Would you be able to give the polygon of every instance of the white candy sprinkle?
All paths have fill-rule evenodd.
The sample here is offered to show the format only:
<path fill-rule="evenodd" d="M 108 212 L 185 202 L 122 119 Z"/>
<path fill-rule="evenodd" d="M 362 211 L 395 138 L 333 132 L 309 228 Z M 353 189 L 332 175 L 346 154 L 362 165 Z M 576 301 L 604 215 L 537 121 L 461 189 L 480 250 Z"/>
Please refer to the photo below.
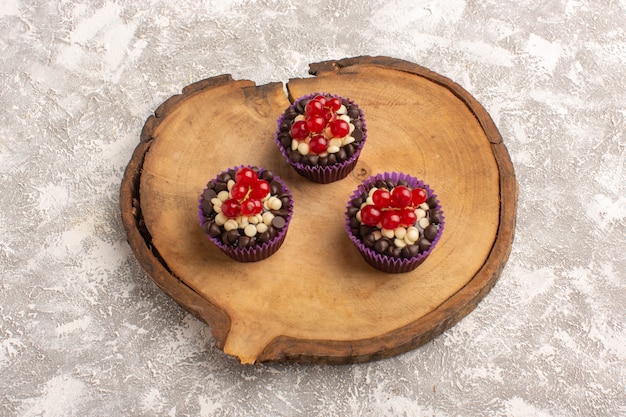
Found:
<path fill-rule="evenodd" d="M 406 237 L 407 230 L 403 227 L 399 227 L 395 229 L 394 234 L 397 239 L 404 239 L 405 235 Z"/>
<path fill-rule="evenodd" d="M 270 212 L 266 212 L 262 215 L 263 223 L 269 226 L 271 224 L 274 217 L 274 215 Z"/>
<path fill-rule="evenodd" d="M 342 139 L 340 138 L 334 138 L 329 141 L 328 146 L 334 146 L 341 147 L 342 143 Z"/>
<path fill-rule="evenodd" d="M 229 219 L 221 212 L 217 214 L 215 218 L 215 223 L 219 226 L 223 226 L 226 222 Z"/>
<path fill-rule="evenodd" d="M 307 143 L 303 142 L 302 142 L 298 144 L 297 149 L 300 154 L 304 155 L 308 155 L 309 153 L 309 146 Z"/>
<path fill-rule="evenodd" d="M 394 244 L 396 247 L 403 248 L 408 245 L 406 243 L 403 239 L 396 238 L 394 241 Z"/>
<path fill-rule="evenodd" d="M 430 223 L 428 219 L 426 218 L 421 218 L 418 223 L 421 228 L 424 229 L 430 225 Z"/>
<path fill-rule="evenodd" d="M 387 229 L 383 228 L 381 231 L 383 237 L 385 237 L 389 239 L 393 239 L 395 236 L 395 231 L 391 229 Z"/>
<path fill-rule="evenodd" d="M 405 239 L 406 240 L 412 243 L 416 242 L 419 238 L 420 234 L 418 229 L 415 227 L 409 227 L 406 234 Z"/>
<path fill-rule="evenodd" d="M 429 210 L 429 207 L 427 203 L 425 202 L 423 203 L 419 206 L 419 207 L 424 210 Z"/>
<path fill-rule="evenodd" d="M 351 123 L 349 123 L 349 134 L 350 134 L 355 130 L 355 126 Z"/>
<path fill-rule="evenodd" d="M 380 230 L 375 230 L 373 233 L 373 238 L 374 236 L 375 240 L 378 240 L 382 238 L 382 234 Z"/>
<path fill-rule="evenodd" d="M 293 150 L 294 151 L 298 149 L 299 142 L 297 140 L 293 139 L 292 138 L 291 146 L 291 150 Z"/>
<path fill-rule="evenodd" d="M 324 134 L 327 138 L 332 137 L 333 137 L 332 132 L 329 125 L 324 130 Z"/>
<path fill-rule="evenodd" d="M 251 225 L 255 225 L 259 223 L 259 221 L 255 214 L 254 216 L 249 216 L 247 219 L 249 224 L 250 223 Z"/>
<path fill-rule="evenodd" d="M 346 114 L 347 113 L 347 109 L 345 105 L 342 104 L 340 108 L 336 111 L 337 114 L 342 115 Z"/>
<path fill-rule="evenodd" d="M 354 142 L 355 140 L 355 138 L 351 136 L 346 136 L 342 141 L 342 145 L 344 146 Z"/>
<path fill-rule="evenodd" d="M 238 228 L 238 226 L 237 222 L 233 219 L 228 219 L 224 224 L 223 226 L 226 231 L 228 231 L 233 230 Z"/>
<path fill-rule="evenodd" d="M 378 190 L 376 187 L 373 187 L 369 190 L 368 195 L 369 196 L 371 197 L 374 193 L 375 192 Z"/>
<path fill-rule="evenodd" d="M 367 204 L 372 205 L 374 204 L 373 199 L 373 197 L 372 196 L 368 196 L 365 202 Z"/>
<path fill-rule="evenodd" d="M 249 224 L 248 218 L 244 216 L 238 216 L 235 220 L 237 221 L 239 228 L 243 228 Z"/>
<path fill-rule="evenodd" d="M 257 230 L 256 226 L 250 224 L 244 228 L 244 234 L 249 237 L 253 237 L 256 235 L 257 231 Z"/>
<path fill-rule="evenodd" d="M 269 201 L 269 199 L 268 199 L 264 201 L 263 202 L 263 206 L 265 210 L 270 210 Z"/>
<path fill-rule="evenodd" d="M 213 206 L 213 210 L 217 213 L 221 213 L 222 211 L 222 206 L 221 204 L 219 205 L 215 205 Z"/>
<path fill-rule="evenodd" d="M 340 119 L 345 121 L 350 124 L 351 119 L 350 118 L 347 114 L 344 114 L 339 116 L 338 115 L 337 119 Z"/>
<path fill-rule="evenodd" d="M 362 220 L 361 213 L 361 211 L 358 211 L 355 216 L 356 220 L 359 222 L 363 221 Z"/>
<path fill-rule="evenodd" d="M 260 223 L 256 225 L 257 233 L 261 234 L 262 233 L 266 232 L 268 229 L 268 225 L 267 225 L 264 223 Z"/>
<path fill-rule="evenodd" d="M 305 115 L 301 114 L 297 115 L 294 119 L 294 122 L 298 121 L 302 121 L 306 120 L 306 119 Z"/>
<path fill-rule="evenodd" d="M 331 146 L 327 148 L 327 152 L 331 154 L 339 152 L 340 148 L 337 146 Z"/>
<path fill-rule="evenodd" d="M 221 207 L 223 201 L 216 197 L 215 197 L 211 199 L 211 202 L 215 209 L 216 205 L 217 206 Z"/>
<path fill-rule="evenodd" d="M 227 187 L 228 191 L 230 191 L 234 185 L 235 183 L 235 181 L 231 179 L 227 183 Z"/>
<path fill-rule="evenodd" d="M 223 190 L 219 192 L 217 196 L 218 199 L 223 202 L 223 201 L 227 200 L 230 196 L 228 191 L 224 190 Z"/>
<path fill-rule="evenodd" d="M 415 214 L 417 218 L 417 220 L 419 220 L 425 217 L 426 217 L 426 213 L 423 209 L 419 208 L 415 210 Z"/>
<path fill-rule="evenodd" d="M 279 210 L 282 206 L 282 201 L 276 197 L 271 197 L 268 202 L 271 210 Z"/>

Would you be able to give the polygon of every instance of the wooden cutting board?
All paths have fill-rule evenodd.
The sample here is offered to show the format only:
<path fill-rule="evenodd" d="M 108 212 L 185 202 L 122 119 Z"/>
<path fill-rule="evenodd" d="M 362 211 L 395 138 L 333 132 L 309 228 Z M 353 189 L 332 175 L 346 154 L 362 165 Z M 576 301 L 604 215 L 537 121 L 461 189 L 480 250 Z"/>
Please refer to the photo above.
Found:
<path fill-rule="evenodd" d="M 378 359 L 405 352 L 433 339 L 468 314 L 495 284 L 510 253 L 516 220 L 517 186 L 511 161 L 498 131 L 487 112 L 469 93 L 452 81 L 415 64 L 386 57 L 361 57 L 311 64 L 311 77 L 289 80 L 286 93 L 281 82 L 258 86 L 250 81 L 235 81 L 227 74 L 192 84 L 162 104 L 146 122 L 138 145 L 126 169 L 121 188 L 121 211 L 129 242 L 142 267 L 163 291 L 210 326 L 218 348 L 245 363 L 288 360 L 319 363 L 350 363 Z M 348 197 L 364 178 L 383 171 L 401 171 L 423 179 L 439 196 L 446 218 L 443 236 L 429 258 L 412 273 L 384 274 L 365 264 L 344 230 L 344 213 Z M 197 200 L 207 182 L 223 170 L 241 164 L 259 165 L 275 172 L 289 185 L 295 200 L 294 216 L 283 247 L 269 259 L 254 263 L 238 263 L 225 256 L 204 236 L 197 222 Z M 315 184 L 299 176 L 287 165 L 273 141 L 277 119 L 293 99 L 314 92 L 335 93 L 353 100 L 364 110 L 369 136 L 356 169 L 346 179 L 330 184 Z"/>

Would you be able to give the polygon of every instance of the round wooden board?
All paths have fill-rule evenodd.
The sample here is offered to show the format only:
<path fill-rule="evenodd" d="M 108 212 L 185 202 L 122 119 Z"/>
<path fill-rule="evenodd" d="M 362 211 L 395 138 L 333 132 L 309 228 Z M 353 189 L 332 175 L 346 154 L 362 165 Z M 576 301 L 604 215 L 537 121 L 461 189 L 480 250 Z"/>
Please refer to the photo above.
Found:
<path fill-rule="evenodd" d="M 228 74 L 194 83 L 161 105 L 146 122 L 139 143 L 126 170 L 121 189 L 121 211 L 130 244 L 142 266 L 158 286 L 181 305 L 210 325 L 218 347 L 244 363 L 286 360 L 321 363 L 348 363 L 379 359 L 410 350 L 433 339 L 471 311 L 496 282 L 509 255 L 515 229 L 517 186 L 511 161 L 495 125 L 482 106 L 458 84 L 415 64 L 386 57 L 359 57 L 310 65 L 313 77 L 289 80 L 287 98 L 281 82 L 258 86 L 249 81 L 234 81 Z M 364 178 L 382 171 L 402 171 L 424 180 L 438 194 L 447 219 L 443 236 L 429 258 L 412 273 L 384 274 L 365 264 L 344 230 L 344 213 L 348 197 Z M 197 221 L 197 201 L 208 180 L 225 169 L 241 164 L 259 165 L 274 171 L 288 184 L 295 198 L 294 216 L 283 247 L 274 256 L 257 263 L 237 263 L 223 254 L 203 235 Z M 273 141 L 277 118 L 294 98 L 320 90 L 351 98 L 364 110 L 369 138 L 353 173 L 342 181 L 321 186 L 302 178 L 285 163 Z"/>

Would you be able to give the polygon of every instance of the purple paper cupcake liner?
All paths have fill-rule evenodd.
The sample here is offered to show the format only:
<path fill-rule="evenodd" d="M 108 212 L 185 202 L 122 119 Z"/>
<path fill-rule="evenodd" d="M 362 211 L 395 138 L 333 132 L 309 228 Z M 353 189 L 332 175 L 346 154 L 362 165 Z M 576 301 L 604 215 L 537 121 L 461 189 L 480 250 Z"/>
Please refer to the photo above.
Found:
<path fill-rule="evenodd" d="M 371 266 L 381 271 L 391 273 L 402 273 L 409 272 L 417 268 L 428 256 L 433 250 L 440 239 L 444 228 L 445 218 L 438 199 L 435 209 L 441 211 L 441 221 L 439 224 L 438 232 L 429 249 L 413 257 L 407 258 L 398 258 L 391 256 L 381 254 L 369 248 L 356 236 L 352 232 L 348 210 L 351 206 L 352 200 L 359 197 L 370 189 L 379 180 L 390 180 L 395 184 L 402 180 L 406 181 L 411 188 L 422 188 L 426 190 L 428 199 L 432 197 L 437 198 L 431 188 L 421 180 L 407 174 L 395 172 L 386 172 L 370 177 L 362 182 L 350 197 L 346 209 L 346 220 L 345 225 L 347 233 L 350 239 L 355 245 L 366 262 Z"/>
<path fill-rule="evenodd" d="M 287 193 L 291 204 L 291 208 L 287 217 L 284 227 L 280 229 L 276 236 L 267 242 L 252 247 L 240 248 L 224 244 L 221 239 L 213 237 L 206 233 L 205 234 L 219 249 L 231 258 L 240 262 L 256 262 L 267 258 L 277 252 L 284 242 L 293 214 L 293 197 L 289 189 L 279 176 L 275 175 L 272 180 L 278 182 L 281 186 L 281 192 Z M 201 206 L 203 199 L 202 195 L 207 189 L 206 187 L 200 197 L 198 207 L 198 220 L 203 231 L 204 231 L 205 217 Z M 243 167 L 254 168 L 249 165 L 240 165 L 223 171 L 216 176 L 212 181 L 217 181 L 220 175 L 231 170 L 236 171 Z M 265 169 L 258 167 L 258 173 L 262 173 Z"/>
<path fill-rule="evenodd" d="M 296 104 L 302 100 L 310 99 L 318 95 L 336 97 L 346 101 L 351 105 L 357 106 L 362 124 L 363 138 L 352 156 L 343 162 L 331 165 L 323 166 L 318 165 L 314 166 L 305 165 L 299 162 L 295 162 L 288 156 L 287 151 L 279 140 L 280 128 L 285 119 L 285 112 L 281 115 L 277 121 L 277 130 L 275 134 L 275 141 L 279 148 L 283 157 L 292 168 L 302 176 L 314 182 L 325 184 L 334 182 L 343 179 L 353 170 L 356 165 L 367 138 L 367 129 L 363 111 L 354 101 L 338 95 L 320 92 L 302 96 L 293 102 L 288 108 L 295 109 Z"/>

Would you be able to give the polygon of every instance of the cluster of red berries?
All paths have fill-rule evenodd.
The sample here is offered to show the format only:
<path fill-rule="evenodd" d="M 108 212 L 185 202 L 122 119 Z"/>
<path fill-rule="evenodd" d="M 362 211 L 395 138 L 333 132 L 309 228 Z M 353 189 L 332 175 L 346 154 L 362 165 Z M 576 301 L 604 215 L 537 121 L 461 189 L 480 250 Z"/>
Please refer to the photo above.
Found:
<path fill-rule="evenodd" d="M 253 216 L 262 212 L 263 208 L 263 204 L 262 200 L 270 193 L 270 185 L 266 180 L 260 179 L 255 171 L 246 167 L 242 167 L 236 173 L 235 182 L 230 191 L 230 198 L 226 199 L 222 204 L 222 213 L 229 218 L 234 218 L 240 216 Z"/>
<path fill-rule="evenodd" d="M 376 226 L 380 223 L 383 229 L 395 229 L 398 227 L 409 227 L 414 225 L 417 220 L 415 209 L 427 200 L 427 194 L 426 190 L 419 188 L 412 189 L 405 186 L 395 186 L 391 192 L 384 188 L 379 188 L 371 195 L 373 204 L 368 204 L 361 208 L 360 214 L 362 223 L 368 226 Z"/>
<path fill-rule="evenodd" d="M 290 130 L 291 137 L 299 142 L 306 141 L 309 145 L 309 152 L 316 154 L 322 154 L 326 152 L 329 145 L 329 141 L 333 138 L 345 138 L 350 132 L 350 126 L 347 121 L 337 117 L 337 111 L 341 109 L 342 105 L 342 101 L 336 97 L 328 98 L 322 95 L 317 95 L 308 102 L 305 107 L 305 119 L 294 122 Z"/>

